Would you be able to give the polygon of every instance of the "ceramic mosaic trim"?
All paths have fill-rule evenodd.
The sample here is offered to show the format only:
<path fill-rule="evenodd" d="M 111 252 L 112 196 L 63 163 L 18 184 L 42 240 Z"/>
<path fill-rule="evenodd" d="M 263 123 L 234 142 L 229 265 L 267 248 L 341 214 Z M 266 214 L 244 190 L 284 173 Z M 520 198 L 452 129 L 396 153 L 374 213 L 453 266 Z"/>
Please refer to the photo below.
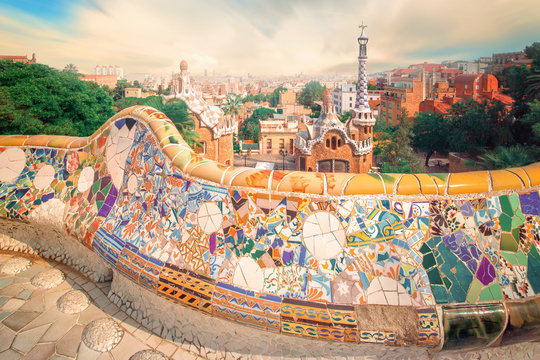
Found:
<path fill-rule="evenodd" d="M 529 339 L 540 327 L 535 300 L 540 289 L 540 163 L 512 170 L 443 175 L 329 174 L 269 171 L 221 166 L 194 154 L 165 115 L 149 107 L 133 107 L 117 114 L 89 138 L 0 136 L 0 216 L 10 219 L 32 221 L 32 214 L 51 199 L 62 205 L 64 229 L 127 278 L 159 296 L 191 309 L 273 332 L 337 341 L 434 346 L 444 343 L 444 348 L 479 347 L 493 343 L 509 324 L 502 343 Z M 388 320 L 370 326 L 359 317 L 385 308 L 390 313 L 397 308 L 407 312 L 407 329 Z M 490 327 L 487 333 L 462 333 L 459 320 Z M 443 319 L 438 317 L 435 309 L 442 306 Z M 351 195 L 378 194 L 377 198 Z M 523 318 L 526 337 L 518 319 Z M 467 198 L 453 194 L 470 193 Z"/>

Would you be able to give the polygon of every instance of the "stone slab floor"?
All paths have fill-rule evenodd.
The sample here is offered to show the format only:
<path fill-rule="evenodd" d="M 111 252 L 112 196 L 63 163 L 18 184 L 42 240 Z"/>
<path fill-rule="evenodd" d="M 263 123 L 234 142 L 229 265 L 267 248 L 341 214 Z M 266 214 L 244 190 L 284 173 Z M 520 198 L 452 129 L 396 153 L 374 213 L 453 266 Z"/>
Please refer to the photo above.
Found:
<path fill-rule="evenodd" d="M 96 284 L 67 266 L 51 261 L 46 261 L 36 256 L 10 252 L 0 252 L 0 360 L 21 359 L 107 359 L 155 360 L 170 359 L 203 359 L 195 353 L 193 345 L 182 344 L 159 337 L 146 329 L 131 318 L 108 299 L 107 295 L 110 289 L 110 282 Z M 361 347 L 359 353 L 351 354 L 350 359 L 384 359 L 536 359 L 540 358 L 540 343 L 532 342 L 503 347 L 464 352 L 439 352 L 411 350 L 408 357 L 396 348 L 381 346 L 379 355 L 361 356 Z M 22 257 L 31 261 L 30 267 L 15 274 L 2 273 L 7 262 Z M 131 357 L 136 353 L 151 349 L 155 352 L 149 357 Z M 57 284 L 44 282 L 42 276 L 36 276 L 48 270 L 47 278 L 54 280 L 56 274 Z M 62 296 L 70 292 L 77 293 L 70 303 L 63 302 Z M 278 359 L 271 356 L 258 355 L 251 357 L 258 359 Z M 56 269 L 64 273 L 65 279 L 58 278 L 58 271 L 51 273 L 51 269 Z M 81 304 L 81 294 L 74 290 L 82 292 L 89 299 Z M 101 323 L 101 327 L 93 330 L 89 329 L 96 323 Z M 343 360 L 350 357 L 324 357 Z M 39 288 L 50 285 L 55 285 L 50 288 Z M 283 359 L 293 359 L 293 357 L 279 357 Z M 232 354 L 226 353 L 225 360 Z M 251 358 L 244 354 L 241 358 Z"/>
<path fill-rule="evenodd" d="M 0 269 L 11 258 L 24 256 L 33 262 L 28 269 L 16 274 L 7 274 L 0 272 L 0 360 L 21 359 L 128 359 L 137 352 L 146 349 L 154 349 L 165 355 L 156 359 L 196 359 L 200 357 L 184 349 L 176 343 L 163 339 L 143 328 L 129 317 L 107 298 L 111 283 L 95 284 L 77 272 L 64 265 L 21 254 L 9 253 L 0 253 Z M 124 331 L 120 342 L 107 352 L 99 352 L 91 349 L 82 342 L 82 335 L 86 326 L 93 321 L 102 318 L 113 319 Z M 58 311 L 57 301 L 60 297 L 71 290 L 79 290 L 88 296 L 90 302 L 87 308 L 78 313 L 70 314 Z M 62 271 L 66 279 L 58 285 L 48 289 L 39 288 L 31 284 L 31 279 L 36 275 L 52 268 Z M 106 342 L 113 339 L 97 339 Z"/>

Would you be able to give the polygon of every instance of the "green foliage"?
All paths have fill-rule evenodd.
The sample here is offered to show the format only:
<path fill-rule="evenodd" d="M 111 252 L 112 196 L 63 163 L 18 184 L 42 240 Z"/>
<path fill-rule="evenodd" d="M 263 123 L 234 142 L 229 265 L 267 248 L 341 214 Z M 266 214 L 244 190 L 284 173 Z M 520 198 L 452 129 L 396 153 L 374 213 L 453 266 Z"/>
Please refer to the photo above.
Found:
<path fill-rule="evenodd" d="M 321 109 L 322 111 L 321 105 L 317 104 L 318 103 L 314 103 L 310 105 L 311 112 L 310 117 L 313 118 L 318 118 L 320 115 Z"/>
<path fill-rule="evenodd" d="M 415 117 L 413 130 L 414 136 L 414 146 L 426 153 L 425 166 L 428 166 L 429 160 L 432 155 L 435 151 L 443 155 L 447 154 L 449 147 L 449 134 L 451 131 L 450 123 L 445 119 L 443 115 L 436 113 L 430 112 L 428 113 L 420 113 Z"/>
<path fill-rule="evenodd" d="M 245 120 L 242 126 L 239 130 L 239 135 L 242 139 L 247 140 L 252 140 L 257 143 L 259 140 L 259 120 L 265 120 L 272 116 L 272 115 L 276 113 L 274 110 L 262 107 L 261 107 L 254 110 L 251 116 Z"/>
<path fill-rule="evenodd" d="M 311 106 L 314 101 L 318 100 L 322 100 L 322 95 L 325 88 L 317 81 L 309 81 L 298 97 L 297 102 L 306 106 Z"/>
<path fill-rule="evenodd" d="M 240 154 L 241 152 L 241 148 L 239 143 L 238 138 L 236 135 L 233 135 L 233 150 L 235 154 Z"/>
<path fill-rule="evenodd" d="M 272 103 L 273 99 L 273 94 L 259 94 L 255 95 L 251 94 L 247 95 L 241 99 L 242 103 L 251 102 L 257 103 L 268 102 Z"/>
<path fill-rule="evenodd" d="M 275 89 L 274 89 L 271 100 L 271 107 L 275 107 L 278 105 L 279 101 L 279 94 L 286 91 L 287 89 L 281 86 L 280 86 Z"/>
<path fill-rule="evenodd" d="M 384 143 L 381 147 L 380 161 L 381 165 L 381 172 L 412 173 L 416 173 L 425 171 L 425 169 L 416 155 L 411 145 L 411 140 L 413 135 L 412 124 L 408 119 L 408 114 L 405 108 L 403 109 L 400 118 L 402 119 L 396 131 L 391 134 L 389 141 Z"/>
<path fill-rule="evenodd" d="M 346 123 L 346 122 L 350 117 L 351 116 L 350 111 L 346 111 L 346 112 L 340 115 L 338 115 L 339 118 L 342 123 Z"/>
<path fill-rule="evenodd" d="M 137 87 L 141 88 L 141 87 L 140 83 L 136 80 L 133 84 L 129 82 L 126 80 L 118 80 L 116 86 L 113 90 L 113 100 L 116 101 L 124 97 L 124 91 L 126 88 L 130 88 Z"/>
<path fill-rule="evenodd" d="M 529 135 L 528 139 L 527 144 L 531 145 L 540 146 L 540 100 L 536 100 L 528 104 L 530 111 L 524 116 L 519 121 L 524 127 L 523 131 Z"/>
<path fill-rule="evenodd" d="M 470 161 L 472 160 L 465 161 L 465 165 L 474 168 L 487 170 L 494 169 L 503 169 L 513 167 L 518 167 L 526 165 L 536 161 L 540 155 L 538 147 L 527 147 L 519 145 L 508 147 L 497 147 L 493 150 L 489 151 L 478 157 L 478 161 Z"/>
<path fill-rule="evenodd" d="M 0 61 L 0 134 L 43 134 L 81 136 L 89 136 L 114 114 L 111 99 L 103 89 L 93 82 L 84 82 L 79 80 L 76 74 L 69 72 L 61 72 L 44 65 L 36 64 L 15 63 L 8 61 Z"/>
<path fill-rule="evenodd" d="M 532 100 L 540 100 L 540 70 L 538 70 L 528 76 L 525 85 L 526 85 L 524 93 L 527 99 Z"/>
<path fill-rule="evenodd" d="M 540 42 L 535 42 L 529 46 L 525 47 L 524 51 L 528 59 L 532 59 L 533 61 L 532 66 L 538 70 L 540 70 Z"/>
<path fill-rule="evenodd" d="M 373 85 L 370 83 L 367 84 L 367 89 L 370 90 L 377 90 L 377 87 Z"/>
<path fill-rule="evenodd" d="M 150 106 L 162 112 L 173 122 L 184 139 L 192 148 L 200 144 L 196 140 L 200 137 L 194 130 L 195 125 L 193 119 L 185 102 L 179 99 L 173 99 L 164 104 L 161 97 L 162 96 L 151 96 L 144 98 L 138 98 L 130 97 L 121 99 L 115 102 L 115 106 L 119 111 L 132 106 L 141 105 Z"/>
<path fill-rule="evenodd" d="M 62 71 L 64 72 L 77 73 L 78 73 L 78 69 L 77 66 L 71 63 L 69 64 L 67 64 Z"/>
<path fill-rule="evenodd" d="M 231 115 L 235 120 L 237 115 L 241 114 L 244 108 L 243 107 L 242 100 L 241 96 L 238 95 L 234 97 L 230 96 L 232 95 L 227 95 L 227 97 L 226 102 L 222 105 L 222 109 L 226 115 Z"/>

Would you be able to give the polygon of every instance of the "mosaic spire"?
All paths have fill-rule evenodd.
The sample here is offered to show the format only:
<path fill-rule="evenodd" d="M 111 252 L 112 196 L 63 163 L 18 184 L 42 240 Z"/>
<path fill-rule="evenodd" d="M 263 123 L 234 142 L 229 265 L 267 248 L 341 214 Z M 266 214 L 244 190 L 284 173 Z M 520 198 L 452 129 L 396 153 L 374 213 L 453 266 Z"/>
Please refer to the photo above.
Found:
<path fill-rule="evenodd" d="M 367 26 L 363 24 L 358 27 L 362 29 L 360 37 L 358 37 L 359 49 L 359 54 L 358 58 L 359 66 L 358 76 L 357 91 L 356 99 L 355 108 L 359 109 L 362 108 L 369 108 L 368 98 L 367 83 L 367 73 L 366 69 L 367 57 L 367 47 L 368 37 L 364 33 Z"/>

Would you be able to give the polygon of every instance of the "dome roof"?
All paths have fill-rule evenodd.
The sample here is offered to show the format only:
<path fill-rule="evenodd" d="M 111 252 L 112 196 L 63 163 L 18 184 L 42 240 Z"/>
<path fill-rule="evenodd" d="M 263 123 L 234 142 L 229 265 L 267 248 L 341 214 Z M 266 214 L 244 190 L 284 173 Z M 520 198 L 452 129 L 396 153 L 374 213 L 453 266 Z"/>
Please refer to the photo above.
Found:
<path fill-rule="evenodd" d="M 180 64 L 180 69 L 183 71 L 187 71 L 188 67 L 187 61 L 186 60 L 182 60 Z"/>

